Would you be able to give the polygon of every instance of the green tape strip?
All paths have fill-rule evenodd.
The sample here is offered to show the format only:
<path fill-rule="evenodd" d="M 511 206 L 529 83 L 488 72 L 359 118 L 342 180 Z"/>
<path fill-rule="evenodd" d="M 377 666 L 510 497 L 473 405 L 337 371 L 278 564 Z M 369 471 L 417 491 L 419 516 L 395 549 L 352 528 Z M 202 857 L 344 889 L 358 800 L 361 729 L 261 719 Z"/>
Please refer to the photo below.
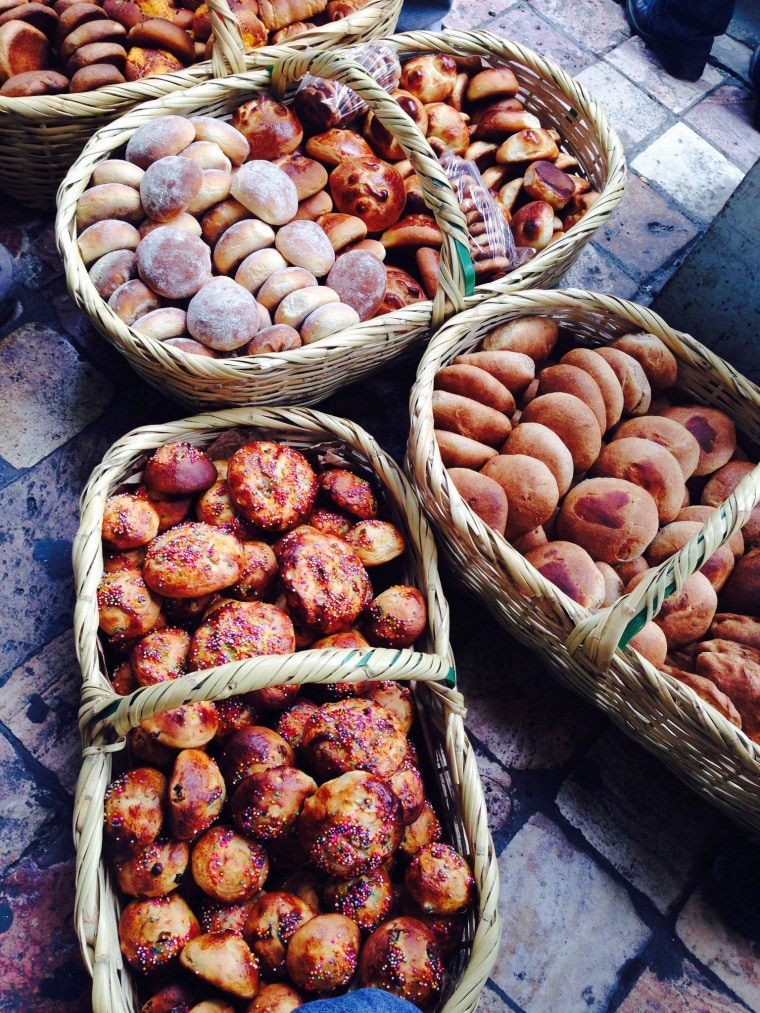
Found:
<path fill-rule="evenodd" d="M 465 296 L 473 295 L 476 280 L 473 262 L 467 246 L 459 240 L 455 240 L 457 252 L 463 270 L 465 281 Z"/>
<path fill-rule="evenodd" d="M 619 645 L 622 649 L 627 646 L 632 638 L 645 626 L 647 621 L 646 610 L 642 610 L 627 625 L 620 639 Z M 671 595 L 676 589 L 675 583 L 667 584 L 663 598 L 664 599 Z"/>

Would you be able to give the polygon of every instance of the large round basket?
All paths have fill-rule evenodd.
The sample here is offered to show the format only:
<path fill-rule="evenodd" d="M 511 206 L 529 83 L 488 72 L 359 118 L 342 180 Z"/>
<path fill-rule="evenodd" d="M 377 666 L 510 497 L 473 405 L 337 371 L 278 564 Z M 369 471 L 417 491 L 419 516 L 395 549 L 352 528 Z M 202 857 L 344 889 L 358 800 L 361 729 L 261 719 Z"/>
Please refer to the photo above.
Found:
<path fill-rule="evenodd" d="M 105 792 L 122 759 L 127 734 L 144 719 L 193 701 L 220 700 L 238 694 L 275 685 L 397 680 L 411 681 L 416 699 L 432 799 L 450 843 L 470 859 L 479 895 L 460 947 L 447 966 L 447 979 L 438 1008 L 449 1013 L 472 1013 L 495 960 L 499 942 L 498 873 L 476 761 L 465 731 L 463 701 L 455 686 L 454 666 L 448 639 L 448 609 L 438 578 L 434 540 L 414 493 L 400 469 L 366 432 L 348 421 L 307 410 L 234 409 L 133 431 L 115 444 L 92 474 L 81 500 L 81 519 L 72 554 L 78 599 L 73 624 L 83 680 L 80 720 L 85 747 L 75 802 L 74 833 L 77 850 L 75 921 L 84 959 L 93 979 L 93 1013 L 139 1013 L 138 983 L 121 958 L 117 921 L 123 904 L 103 852 L 103 804 Z M 241 440 L 255 438 L 274 439 L 335 462 L 346 461 L 372 478 L 380 496 L 382 514 L 399 526 L 407 541 L 404 578 L 424 592 L 428 607 L 428 628 L 414 649 L 307 650 L 288 655 L 259 657 L 195 673 L 122 696 L 114 693 L 99 649 L 96 593 L 102 570 L 101 528 L 105 498 L 139 476 L 146 457 L 165 443 L 181 440 L 206 448 L 231 433 Z"/>
<path fill-rule="evenodd" d="M 245 404 L 314 404 L 343 386 L 369 376 L 426 339 L 447 316 L 502 291 L 553 284 L 568 270 L 591 235 L 610 216 L 624 192 L 626 170 L 622 147 L 599 105 L 560 68 L 518 45 L 483 32 L 401 33 L 382 42 L 396 49 L 402 59 L 416 52 L 442 51 L 481 59 L 485 65 L 509 65 L 520 83 L 520 97 L 527 109 L 555 128 L 600 197 L 582 219 L 549 247 L 497 281 L 472 287 L 466 223 L 448 179 L 426 139 L 369 74 L 336 52 L 288 55 L 274 65 L 270 82 L 263 70 L 209 82 L 159 102 L 148 103 L 98 131 L 69 171 L 59 193 L 56 232 L 70 294 L 104 337 L 118 349 L 145 380 L 183 404 L 193 407 Z M 77 248 L 76 202 L 88 185 L 94 166 L 117 151 L 139 125 L 167 113 L 229 117 L 237 106 L 270 87 L 288 103 L 296 84 L 307 72 L 349 83 L 399 141 L 418 175 L 426 202 L 443 234 L 438 292 L 434 300 L 421 301 L 341 331 L 318 342 L 287 352 L 219 359 L 189 356 L 135 331 L 122 322 L 96 293 Z"/>
<path fill-rule="evenodd" d="M 503 537 L 480 520 L 458 492 L 443 465 L 434 434 L 432 399 L 435 373 L 457 356 L 477 348 L 486 334 L 500 324 L 519 317 L 549 316 L 580 345 L 592 347 L 608 344 L 627 332 L 645 330 L 661 338 L 678 360 L 678 389 L 690 400 L 727 411 L 745 438 L 756 445 L 760 436 L 760 398 L 757 387 L 691 337 L 675 330 L 646 307 L 610 296 L 569 289 L 564 291 L 527 291 L 493 299 L 448 321 L 433 337 L 421 360 L 410 400 L 411 425 L 406 468 L 436 532 L 439 548 L 457 580 L 483 603 L 515 638 L 534 651 L 561 682 L 604 711 L 622 730 L 662 760 L 674 773 L 745 827 L 760 829 L 760 746 L 686 685 L 658 669 L 627 644 L 630 638 L 661 609 L 664 600 L 711 556 L 716 548 L 742 527 L 760 496 L 760 466 L 751 471 L 703 527 L 679 552 L 654 569 L 650 576 L 608 608 L 592 615 L 541 574 Z"/>
<path fill-rule="evenodd" d="M 30 207 L 47 211 L 54 210 L 58 186 L 88 140 L 98 129 L 142 102 L 158 99 L 211 78 L 241 72 L 248 66 L 253 53 L 246 54 L 241 37 L 226 0 L 207 0 L 213 13 L 214 59 L 194 65 L 178 73 L 152 76 L 138 81 L 109 86 L 87 93 L 14 98 L 0 97 L 0 189 L 14 199 Z M 364 42 L 394 32 L 403 0 L 369 0 L 364 7 L 338 21 L 328 22 L 287 40 L 287 46 L 295 50 L 340 48 Z M 280 47 L 270 47 L 257 53 L 270 53 L 272 59 Z"/>

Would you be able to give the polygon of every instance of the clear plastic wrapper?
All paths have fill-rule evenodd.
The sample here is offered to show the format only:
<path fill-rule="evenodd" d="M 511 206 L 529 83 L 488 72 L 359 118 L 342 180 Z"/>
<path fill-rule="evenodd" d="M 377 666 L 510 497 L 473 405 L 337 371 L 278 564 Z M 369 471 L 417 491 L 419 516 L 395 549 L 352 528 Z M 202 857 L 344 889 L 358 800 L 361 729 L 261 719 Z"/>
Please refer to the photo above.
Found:
<path fill-rule="evenodd" d="M 501 277 L 534 256 L 536 251 L 529 247 L 517 247 L 508 223 L 485 184 L 476 163 L 444 150 L 440 157 L 441 164 L 449 179 L 467 223 L 471 255 L 477 283 L 481 283 Z"/>
<path fill-rule="evenodd" d="M 340 128 L 368 110 L 367 103 L 352 89 L 343 83 L 306 74 L 300 82 L 294 98 L 294 108 L 301 122 L 313 132 L 320 132 L 333 128 Z M 401 67 L 398 55 L 391 49 L 380 44 L 371 43 L 360 47 L 350 53 L 351 59 L 363 66 L 381 86 L 390 92 L 397 87 L 400 79 Z"/>

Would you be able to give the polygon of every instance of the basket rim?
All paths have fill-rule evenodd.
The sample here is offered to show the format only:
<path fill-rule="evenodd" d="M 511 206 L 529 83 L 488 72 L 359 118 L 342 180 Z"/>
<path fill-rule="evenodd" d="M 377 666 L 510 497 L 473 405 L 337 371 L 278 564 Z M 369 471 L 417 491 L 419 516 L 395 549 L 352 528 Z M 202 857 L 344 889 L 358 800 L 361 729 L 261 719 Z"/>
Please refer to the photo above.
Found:
<path fill-rule="evenodd" d="M 396 335 L 429 330 L 435 301 L 425 300 L 361 323 L 314 343 L 286 352 L 221 359 L 190 356 L 128 327 L 97 294 L 76 246 L 75 204 L 87 185 L 94 166 L 118 148 L 146 115 L 153 117 L 170 113 L 192 101 L 196 107 L 224 100 L 234 93 L 270 88 L 270 68 L 265 57 L 254 56 L 251 68 L 241 75 L 207 81 L 161 99 L 144 104 L 96 131 L 68 172 L 59 189 L 55 231 L 59 252 L 64 264 L 69 291 L 77 305 L 87 313 L 96 328 L 130 359 L 136 355 L 166 374 L 191 373 L 207 382 L 263 378 L 275 371 L 343 358 L 348 349 L 365 347 L 368 343 L 386 344 Z M 619 203 L 625 188 L 626 165 L 623 147 L 599 103 L 584 88 L 557 65 L 521 45 L 483 31 L 447 31 L 443 33 L 409 32 L 374 41 L 403 53 L 432 50 L 471 54 L 522 65 L 556 83 L 560 91 L 574 103 L 573 109 L 593 125 L 605 149 L 608 176 L 601 197 L 562 238 L 498 281 L 477 286 L 474 295 L 462 297 L 465 308 L 489 297 L 530 282 L 531 278 L 545 271 L 591 235 Z M 295 59 L 289 52 L 282 57 Z"/>
<path fill-rule="evenodd" d="M 259 409 L 251 407 L 208 412 L 155 426 L 141 426 L 127 433 L 110 447 L 85 484 L 80 499 L 80 523 L 71 548 L 75 587 L 74 638 L 84 684 L 80 721 L 83 731 L 93 722 L 127 728 L 135 721 L 130 697 L 116 695 L 103 671 L 98 646 L 97 588 L 103 572 L 102 521 L 104 506 L 109 495 L 124 482 L 125 476 L 139 473 L 139 463 L 159 446 L 180 440 L 208 447 L 219 435 L 236 430 L 257 432 L 257 438 L 276 439 L 314 448 L 338 445 L 352 450 L 370 468 L 388 500 L 403 521 L 410 560 L 422 572 L 428 613 L 428 629 L 425 642 L 430 649 L 403 652 L 377 649 L 365 652 L 329 650 L 319 659 L 310 658 L 312 667 L 326 677 L 343 669 L 377 671 L 393 667 L 410 672 L 410 678 L 443 680 L 455 686 L 454 664 L 449 645 L 449 611 L 437 571 L 437 551 L 431 527 L 404 472 L 365 429 L 350 421 L 312 409 Z M 231 686 L 243 680 L 254 688 L 261 679 L 263 685 L 274 685 L 284 681 L 298 681 L 298 670 L 310 660 L 302 650 L 291 655 L 258 657 L 182 676 L 175 687 L 150 688 L 135 699 L 137 710 L 162 709 L 162 695 L 168 691 L 172 701 L 186 693 L 195 698 L 209 686 Z"/>
<path fill-rule="evenodd" d="M 84 118 L 101 116 L 112 100 L 116 112 L 125 104 L 159 99 L 179 89 L 185 89 L 210 78 L 221 76 L 213 73 L 213 59 L 208 59 L 193 64 L 174 73 L 156 75 L 118 85 L 109 85 L 92 92 L 39 96 L 0 97 L 0 115 L 16 115 L 39 121 L 76 116 Z M 404 0 L 368 0 L 365 5 L 338 21 L 328 22 L 282 43 L 244 52 L 241 39 L 237 40 L 241 48 L 238 57 L 248 65 L 252 58 L 274 60 L 292 49 L 300 50 L 315 46 L 328 47 L 333 43 L 338 43 L 355 29 L 359 30 L 373 21 L 378 11 L 385 15 L 389 7 L 399 14 Z M 231 16 L 227 0 L 209 0 L 209 6 L 221 9 Z M 212 33 L 216 31 L 217 22 L 212 19 Z"/>
<path fill-rule="evenodd" d="M 448 509 L 447 518 L 458 538 L 464 537 L 468 546 L 475 535 L 480 551 L 505 564 L 513 580 L 521 582 L 525 590 L 559 607 L 571 626 L 566 632 L 565 646 L 574 658 L 582 659 L 604 670 L 598 659 L 610 657 L 607 667 L 628 666 L 650 687 L 665 686 L 670 697 L 688 705 L 711 735 L 716 732 L 724 744 L 730 742 L 741 761 L 760 773 L 760 743 L 756 743 L 688 687 L 644 658 L 635 648 L 616 646 L 623 627 L 632 617 L 625 609 L 626 594 L 603 613 L 592 613 L 548 580 L 502 536 L 487 526 L 472 510 L 450 481 L 432 435 L 432 410 L 430 398 L 434 370 L 449 358 L 464 336 L 477 334 L 477 328 L 506 313 L 547 314 L 557 308 L 607 312 L 631 323 L 633 329 L 648 330 L 662 339 L 679 360 L 685 355 L 698 365 L 715 370 L 722 381 L 760 407 L 760 388 L 691 336 L 672 327 L 654 311 L 630 300 L 586 290 L 569 288 L 561 290 L 528 290 L 500 295 L 447 321 L 434 335 L 422 355 L 410 396 L 411 423 L 405 466 L 426 507 L 431 494 L 426 469 L 431 467 L 450 504 L 456 504 L 456 511 Z M 705 560 L 717 542 L 714 532 L 703 538 L 708 521 L 677 555 L 681 558 Z M 613 609 L 620 623 L 606 630 L 612 644 L 608 654 L 600 653 L 598 635 Z M 673 567 L 668 559 L 656 568 L 662 582 Z M 760 498 L 760 464 L 753 472 L 756 496 Z M 731 509 L 731 518 L 737 528 L 742 514 Z M 729 538 L 724 523 L 719 528 Z M 426 440 L 423 431 L 429 431 L 430 439 Z M 723 512 L 719 506 L 712 517 Z"/>

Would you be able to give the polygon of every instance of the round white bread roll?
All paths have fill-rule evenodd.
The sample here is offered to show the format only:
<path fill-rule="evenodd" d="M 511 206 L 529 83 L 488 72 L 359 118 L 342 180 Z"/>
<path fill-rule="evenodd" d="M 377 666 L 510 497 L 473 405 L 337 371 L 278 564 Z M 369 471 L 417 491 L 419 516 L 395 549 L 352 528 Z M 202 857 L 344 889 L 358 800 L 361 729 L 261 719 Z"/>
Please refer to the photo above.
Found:
<path fill-rule="evenodd" d="M 236 199 L 262 220 L 273 226 L 280 226 L 292 221 L 298 210 L 298 198 L 296 186 L 284 171 L 271 163 L 263 160 L 252 160 L 241 165 L 233 172 L 230 193 Z"/>

